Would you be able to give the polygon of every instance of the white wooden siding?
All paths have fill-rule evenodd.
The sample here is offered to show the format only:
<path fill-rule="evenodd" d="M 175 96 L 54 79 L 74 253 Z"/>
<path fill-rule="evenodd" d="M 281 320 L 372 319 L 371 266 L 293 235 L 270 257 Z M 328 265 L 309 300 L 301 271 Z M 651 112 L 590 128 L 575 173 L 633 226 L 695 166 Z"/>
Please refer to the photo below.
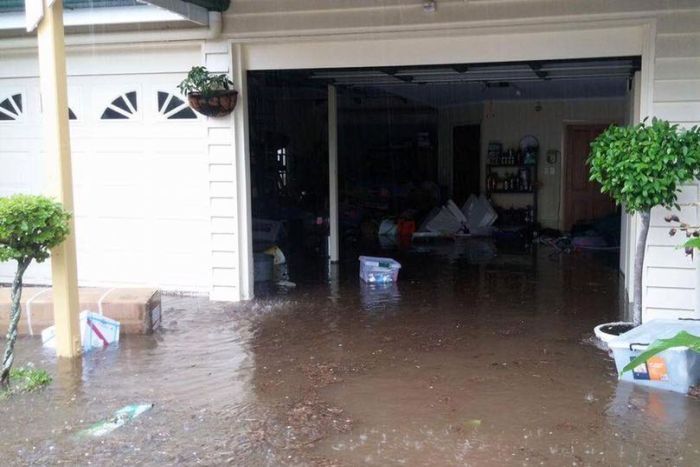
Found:
<path fill-rule="evenodd" d="M 658 14 L 654 73 L 653 114 L 686 127 L 700 123 L 700 2 L 696 2 L 696 7 L 692 11 L 664 9 Z M 668 234 L 669 224 L 662 219 L 669 212 L 658 208 L 653 210 L 647 254 L 645 277 L 645 293 L 647 318 L 686 316 L 699 317 L 697 261 L 694 261 L 676 246 L 685 240 L 683 233 L 671 238 Z M 684 187 L 678 201 L 683 204 L 700 200 L 700 195 L 697 184 Z M 683 207 L 678 215 L 685 221 L 695 224 L 699 220 L 697 207 Z"/>
<path fill-rule="evenodd" d="M 211 265 L 211 279 L 210 298 L 217 300 L 237 300 L 241 299 L 239 280 L 239 250 L 237 240 L 237 223 L 236 168 L 235 164 L 236 154 L 234 143 L 233 116 L 207 120 L 208 139 L 207 150 L 208 155 L 209 221 L 211 248 L 209 253 Z M 230 74 L 232 62 L 230 52 L 230 43 L 226 41 L 209 41 L 203 45 L 204 64 L 212 72 Z"/>

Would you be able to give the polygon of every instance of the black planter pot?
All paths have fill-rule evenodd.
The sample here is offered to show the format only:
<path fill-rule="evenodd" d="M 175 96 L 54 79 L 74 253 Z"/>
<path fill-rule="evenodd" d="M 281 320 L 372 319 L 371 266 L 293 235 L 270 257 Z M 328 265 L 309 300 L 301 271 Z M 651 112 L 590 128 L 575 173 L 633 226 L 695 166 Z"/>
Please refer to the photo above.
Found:
<path fill-rule="evenodd" d="M 191 93 L 187 96 L 190 107 L 201 114 L 210 117 L 222 117 L 230 114 L 235 108 L 238 97 L 238 91 L 232 90 L 224 90 L 222 91 L 216 91 L 206 96 L 200 93 Z"/>

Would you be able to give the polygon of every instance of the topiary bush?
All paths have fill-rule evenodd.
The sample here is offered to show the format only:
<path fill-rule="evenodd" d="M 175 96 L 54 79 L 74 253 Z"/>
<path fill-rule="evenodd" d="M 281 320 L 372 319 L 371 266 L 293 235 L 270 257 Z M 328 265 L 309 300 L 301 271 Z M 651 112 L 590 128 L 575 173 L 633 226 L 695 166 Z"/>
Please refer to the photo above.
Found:
<path fill-rule="evenodd" d="M 23 275 L 32 261 L 43 262 L 50 256 L 50 249 L 62 243 L 70 232 L 70 214 L 58 203 L 46 197 L 33 195 L 15 195 L 0 199 L 0 262 L 15 260 L 17 267 L 11 290 L 11 312 L 10 321 L 0 377 L 0 385 L 6 388 L 9 383 L 10 373 L 14 359 L 14 348 L 17 336 L 17 327 L 21 314 L 20 299 L 21 301 Z"/>
<path fill-rule="evenodd" d="M 634 126 L 611 126 L 591 143 L 591 152 L 588 161 L 590 168 L 590 180 L 600 183 L 602 192 L 607 193 L 630 213 L 640 213 L 641 225 L 636 248 L 634 272 L 633 321 L 636 326 L 642 323 L 642 275 L 650 218 L 651 209 L 657 206 L 679 209 L 677 197 L 681 185 L 697 178 L 700 173 L 700 130 L 696 127 L 684 130 L 663 120 L 653 119 L 650 124 L 646 121 Z"/>

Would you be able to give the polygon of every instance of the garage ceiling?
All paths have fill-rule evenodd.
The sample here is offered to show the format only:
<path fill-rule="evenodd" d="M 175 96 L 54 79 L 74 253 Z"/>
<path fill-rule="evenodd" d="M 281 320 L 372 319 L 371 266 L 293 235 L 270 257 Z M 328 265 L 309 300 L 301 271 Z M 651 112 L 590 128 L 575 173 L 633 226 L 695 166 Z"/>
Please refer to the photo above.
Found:
<path fill-rule="evenodd" d="M 311 72 L 310 79 L 325 83 L 332 83 L 341 87 L 362 90 L 383 91 L 434 107 L 443 107 L 481 101 L 502 99 L 515 100 L 523 99 L 621 97 L 626 95 L 630 78 L 640 67 L 640 58 L 618 58 L 610 59 L 462 65 L 335 70 L 319 70 Z"/>

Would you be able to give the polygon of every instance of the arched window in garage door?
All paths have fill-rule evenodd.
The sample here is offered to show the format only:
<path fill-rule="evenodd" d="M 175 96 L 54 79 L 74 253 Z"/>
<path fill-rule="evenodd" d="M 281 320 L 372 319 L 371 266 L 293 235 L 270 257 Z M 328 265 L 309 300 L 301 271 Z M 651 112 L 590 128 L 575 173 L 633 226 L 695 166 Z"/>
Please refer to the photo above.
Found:
<path fill-rule="evenodd" d="M 0 121 L 12 121 L 19 120 L 22 114 L 23 110 L 23 105 L 22 94 L 18 93 L 6 98 L 0 102 Z"/>
<path fill-rule="evenodd" d="M 158 109 L 160 114 L 165 118 L 171 120 L 178 120 L 197 119 L 197 117 L 193 110 L 189 108 L 188 104 L 178 97 L 171 93 L 160 91 L 158 91 L 157 100 L 158 98 Z"/>
<path fill-rule="evenodd" d="M 121 95 L 112 101 L 104 111 L 101 117 L 102 120 L 116 120 L 133 119 L 137 113 L 138 108 L 136 91 L 131 91 Z"/>

